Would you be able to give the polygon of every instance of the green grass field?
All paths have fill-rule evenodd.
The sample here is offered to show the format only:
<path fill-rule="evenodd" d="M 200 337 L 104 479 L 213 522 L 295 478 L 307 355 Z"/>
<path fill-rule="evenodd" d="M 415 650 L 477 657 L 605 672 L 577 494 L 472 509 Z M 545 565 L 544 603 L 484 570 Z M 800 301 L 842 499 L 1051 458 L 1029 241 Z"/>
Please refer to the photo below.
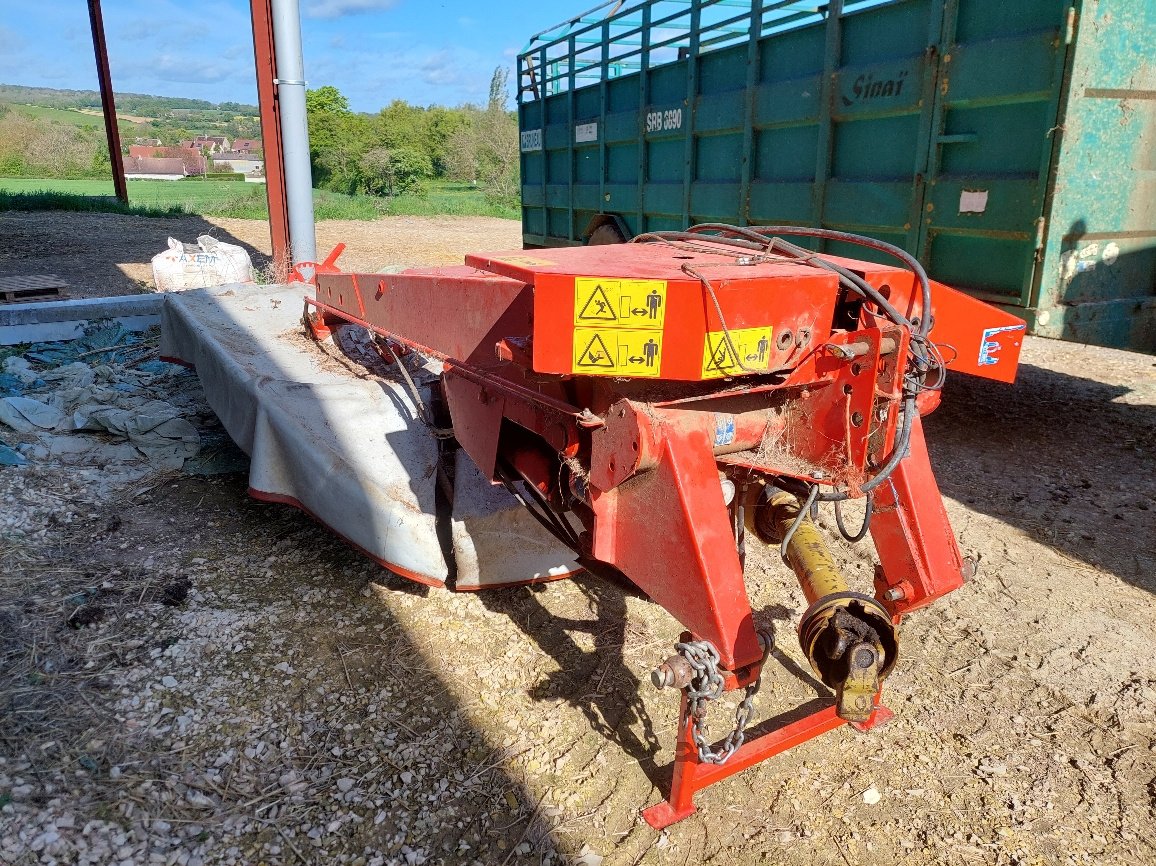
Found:
<path fill-rule="evenodd" d="M 100 114 L 90 115 L 77 111 L 40 106 L 6 103 L 12 109 L 30 117 L 48 120 L 80 127 L 89 126 L 103 129 L 103 118 Z"/>
<path fill-rule="evenodd" d="M 424 196 L 406 195 L 388 199 L 360 195 L 352 196 L 318 190 L 313 191 L 316 219 L 373 219 L 386 215 L 436 216 L 440 215 L 491 216 L 514 219 L 519 218 L 518 209 L 493 204 L 487 200 L 483 191 L 469 185 L 449 182 L 433 182 Z M 267 219 L 265 185 L 240 182 L 184 180 L 179 181 L 128 180 L 129 203 L 136 208 L 149 211 L 159 210 L 254 219 Z M 38 193 L 53 193 L 42 198 L 44 207 L 79 210 L 100 209 L 101 197 L 112 197 L 114 193 L 112 180 L 85 180 L 0 178 L 0 209 L 4 209 L 8 198 L 34 199 Z M 71 207 L 67 202 L 68 198 L 78 198 Z M 17 207 L 9 200 L 6 206 Z"/>

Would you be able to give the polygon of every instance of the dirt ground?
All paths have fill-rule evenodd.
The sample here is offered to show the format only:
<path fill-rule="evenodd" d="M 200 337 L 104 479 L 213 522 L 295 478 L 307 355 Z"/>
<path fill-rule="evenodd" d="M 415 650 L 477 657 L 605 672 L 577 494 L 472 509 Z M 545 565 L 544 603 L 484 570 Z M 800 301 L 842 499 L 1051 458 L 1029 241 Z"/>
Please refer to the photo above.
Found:
<path fill-rule="evenodd" d="M 273 270 L 268 225 L 264 221 L 195 216 L 158 219 L 95 213 L 36 212 L 32 213 L 0 212 L 0 277 L 54 274 L 67 280 L 70 297 L 102 297 L 154 290 L 151 258 L 166 249 L 169 236 L 190 244 L 204 234 L 245 247 L 259 273 L 270 274 Z M 460 264 L 465 251 L 494 251 L 521 248 L 520 222 L 498 218 L 448 217 L 388 217 L 373 221 L 324 221 L 317 224 L 317 251 L 322 260 L 339 242 L 348 245 L 338 264 L 348 271 L 375 272 L 386 266 Z"/>
<path fill-rule="evenodd" d="M 933 463 L 962 549 L 980 562 L 976 579 L 902 625 L 900 663 L 884 689 L 895 720 L 868 734 L 840 728 L 698 794 L 699 813 L 659 834 L 637 812 L 661 798 L 673 743 L 678 701 L 649 685 L 649 670 L 667 655 L 681 628 L 664 612 L 638 596 L 585 576 L 541 586 L 465 595 L 421 588 L 383 572 L 298 511 L 248 499 L 245 473 L 146 475 L 102 493 L 84 471 L 50 465 L 0 470 L 0 863 L 78 863 L 643 864 L 1148 864 L 1156 862 L 1156 471 L 1156 368 L 1152 357 L 1028 338 L 1019 381 L 1012 387 L 955 375 L 926 427 Z M 779 654 L 768 670 L 755 721 L 817 697 L 793 633 L 805 600 L 774 554 L 755 547 L 748 556 L 748 586 L 759 621 L 777 625 Z M 837 556 L 858 588 L 869 588 L 874 554 L 869 541 L 852 547 L 831 537 Z M 465 229 L 435 252 L 456 261 L 481 236 Z M 713 713 L 720 734 L 728 711 Z"/>

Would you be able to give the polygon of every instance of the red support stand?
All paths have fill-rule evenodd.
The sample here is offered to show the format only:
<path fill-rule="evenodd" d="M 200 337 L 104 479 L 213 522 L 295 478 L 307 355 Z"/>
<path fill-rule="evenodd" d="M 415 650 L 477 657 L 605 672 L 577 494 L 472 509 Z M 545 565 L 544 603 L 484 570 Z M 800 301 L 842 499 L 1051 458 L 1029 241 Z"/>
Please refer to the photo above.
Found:
<path fill-rule="evenodd" d="M 837 716 L 833 705 L 744 743 L 724 765 L 700 762 L 691 731 L 691 724 L 684 690 L 681 704 L 678 735 L 670 794 L 667 799 L 642 811 L 642 816 L 651 827 L 661 830 L 693 814 L 697 810 L 692 800 L 696 792 L 752 766 L 845 724 L 844 720 Z M 870 719 L 862 723 L 850 723 L 858 730 L 867 731 L 891 719 L 894 713 L 878 703 Z"/>

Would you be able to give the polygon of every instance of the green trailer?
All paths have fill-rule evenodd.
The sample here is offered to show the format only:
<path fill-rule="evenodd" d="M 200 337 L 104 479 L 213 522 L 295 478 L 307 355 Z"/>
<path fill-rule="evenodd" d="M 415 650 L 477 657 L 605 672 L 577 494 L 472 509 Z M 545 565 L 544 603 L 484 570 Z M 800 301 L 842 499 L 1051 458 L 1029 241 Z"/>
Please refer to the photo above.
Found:
<path fill-rule="evenodd" d="M 895 243 L 918 256 L 933 277 L 1024 317 L 1035 334 L 1136 350 L 1156 352 L 1156 0 L 829 0 L 615 0 L 531 39 L 517 62 L 524 244 L 532 248 L 623 240 L 642 232 L 712 222 L 822 226 L 857 232 Z M 824 251 L 863 256 L 831 244 Z"/>

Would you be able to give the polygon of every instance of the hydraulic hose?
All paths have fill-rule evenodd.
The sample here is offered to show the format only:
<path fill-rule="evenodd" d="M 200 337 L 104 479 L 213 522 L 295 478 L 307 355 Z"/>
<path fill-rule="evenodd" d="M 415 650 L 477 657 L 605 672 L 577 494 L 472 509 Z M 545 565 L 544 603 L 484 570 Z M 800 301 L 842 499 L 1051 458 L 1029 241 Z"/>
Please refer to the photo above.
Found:
<path fill-rule="evenodd" d="M 707 243 L 770 254 L 777 249 L 800 261 L 835 273 L 845 287 L 876 304 L 889 319 L 912 334 L 911 342 L 922 347 L 923 356 L 911 351 L 913 372 L 909 371 L 904 378 L 902 418 L 893 449 L 879 471 L 860 486 L 861 492 L 868 493 L 883 484 L 908 452 L 914 417 L 917 412 L 916 395 L 924 387 L 923 380 L 935 362 L 927 350 L 931 321 L 931 292 L 929 279 L 921 264 L 901 248 L 872 238 L 836 230 L 795 226 L 762 226 L 742 227 L 719 223 L 706 223 L 693 226 L 684 231 L 665 231 L 644 233 L 632 239 L 632 243 L 660 242 L 669 243 Z M 813 237 L 858 245 L 888 254 L 908 267 L 919 282 L 922 302 L 921 315 L 917 323 L 910 320 L 898 310 L 877 290 L 856 274 L 814 252 L 782 240 L 772 235 Z M 845 490 L 819 493 L 812 490 L 813 501 L 841 502 L 851 498 Z M 704 282 L 714 298 L 713 289 L 703 276 L 693 269 L 683 269 Z M 935 387 L 942 385 L 942 365 L 940 365 L 940 380 Z"/>

